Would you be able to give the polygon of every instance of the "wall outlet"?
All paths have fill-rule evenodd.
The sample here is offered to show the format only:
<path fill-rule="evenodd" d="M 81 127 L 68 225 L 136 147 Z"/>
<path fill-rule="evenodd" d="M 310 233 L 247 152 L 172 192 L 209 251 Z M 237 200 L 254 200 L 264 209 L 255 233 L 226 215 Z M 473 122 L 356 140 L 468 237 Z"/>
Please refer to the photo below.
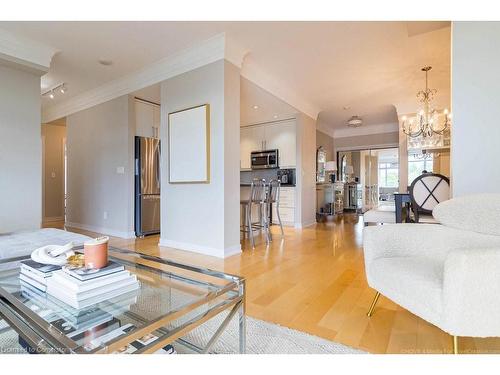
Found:
<path fill-rule="evenodd" d="M 108 214 L 105 210 L 103 213 L 103 218 L 105 221 L 108 217 Z"/>
<path fill-rule="evenodd" d="M 51 174 L 51 178 L 55 178 L 56 177 L 56 173 L 53 171 Z"/>
<path fill-rule="evenodd" d="M 119 174 L 124 174 L 125 172 L 125 170 L 123 166 L 119 167 L 116 168 L 116 173 Z"/>

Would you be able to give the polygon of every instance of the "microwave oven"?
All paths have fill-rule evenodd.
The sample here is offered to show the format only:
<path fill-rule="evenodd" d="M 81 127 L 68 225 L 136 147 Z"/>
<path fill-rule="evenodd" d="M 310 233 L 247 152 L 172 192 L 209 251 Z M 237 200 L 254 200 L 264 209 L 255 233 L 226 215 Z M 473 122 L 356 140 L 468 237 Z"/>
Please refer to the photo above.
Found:
<path fill-rule="evenodd" d="M 279 158 L 278 157 L 278 151 L 276 148 L 275 150 L 257 151 L 251 152 L 251 169 L 271 169 L 279 167 L 278 162 Z"/>

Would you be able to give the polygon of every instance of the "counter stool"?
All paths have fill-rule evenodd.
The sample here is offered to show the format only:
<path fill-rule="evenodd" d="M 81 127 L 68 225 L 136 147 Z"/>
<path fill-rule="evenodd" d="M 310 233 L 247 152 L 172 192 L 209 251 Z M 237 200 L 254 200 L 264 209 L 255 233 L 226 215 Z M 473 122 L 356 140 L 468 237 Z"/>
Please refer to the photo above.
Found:
<path fill-rule="evenodd" d="M 253 250 L 255 247 L 255 243 L 253 233 L 256 230 L 265 230 L 266 238 L 266 243 L 269 243 L 270 239 L 269 223 L 267 209 L 266 185 L 264 179 L 254 179 L 251 184 L 250 189 L 250 195 L 248 200 L 240 200 L 240 205 L 244 209 L 246 221 L 241 227 L 241 231 L 249 234 L 250 239 Z M 252 221 L 252 209 L 255 205 L 259 205 L 259 221 L 255 222 Z"/>
<path fill-rule="evenodd" d="M 281 236 L 284 237 L 284 232 L 279 210 L 279 206 L 280 190 L 281 184 L 280 180 L 276 179 L 272 179 L 269 184 L 269 190 L 267 196 L 268 206 L 270 211 L 272 211 L 272 205 L 275 204 L 276 206 L 276 211 L 277 217 L 281 232 Z M 270 240 L 272 235 L 269 234 Z"/>

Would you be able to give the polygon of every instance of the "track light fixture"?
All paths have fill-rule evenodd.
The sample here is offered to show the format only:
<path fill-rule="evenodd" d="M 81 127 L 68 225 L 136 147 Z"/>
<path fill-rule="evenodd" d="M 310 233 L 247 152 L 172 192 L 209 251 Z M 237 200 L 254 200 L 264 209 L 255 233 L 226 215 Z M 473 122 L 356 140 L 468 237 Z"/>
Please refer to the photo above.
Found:
<path fill-rule="evenodd" d="M 44 97 L 49 97 L 50 99 L 54 99 L 56 96 L 56 94 L 64 94 L 67 92 L 67 88 L 65 83 L 63 82 L 43 92 L 42 92 L 41 96 Z"/>

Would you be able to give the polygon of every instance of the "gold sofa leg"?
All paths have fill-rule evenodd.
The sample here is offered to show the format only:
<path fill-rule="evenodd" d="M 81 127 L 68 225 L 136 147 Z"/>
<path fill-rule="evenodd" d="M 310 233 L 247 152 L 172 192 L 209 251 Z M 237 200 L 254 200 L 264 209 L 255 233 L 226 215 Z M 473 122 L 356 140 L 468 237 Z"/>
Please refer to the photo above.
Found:
<path fill-rule="evenodd" d="M 459 354 L 458 351 L 458 338 L 457 336 L 453 336 L 453 354 Z"/>
<path fill-rule="evenodd" d="M 370 306 L 369 310 L 367 314 L 368 317 L 371 317 L 373 313 L 374 308 L 380 296 L 380 294 L 381 293 L 377 292 Z"/>

